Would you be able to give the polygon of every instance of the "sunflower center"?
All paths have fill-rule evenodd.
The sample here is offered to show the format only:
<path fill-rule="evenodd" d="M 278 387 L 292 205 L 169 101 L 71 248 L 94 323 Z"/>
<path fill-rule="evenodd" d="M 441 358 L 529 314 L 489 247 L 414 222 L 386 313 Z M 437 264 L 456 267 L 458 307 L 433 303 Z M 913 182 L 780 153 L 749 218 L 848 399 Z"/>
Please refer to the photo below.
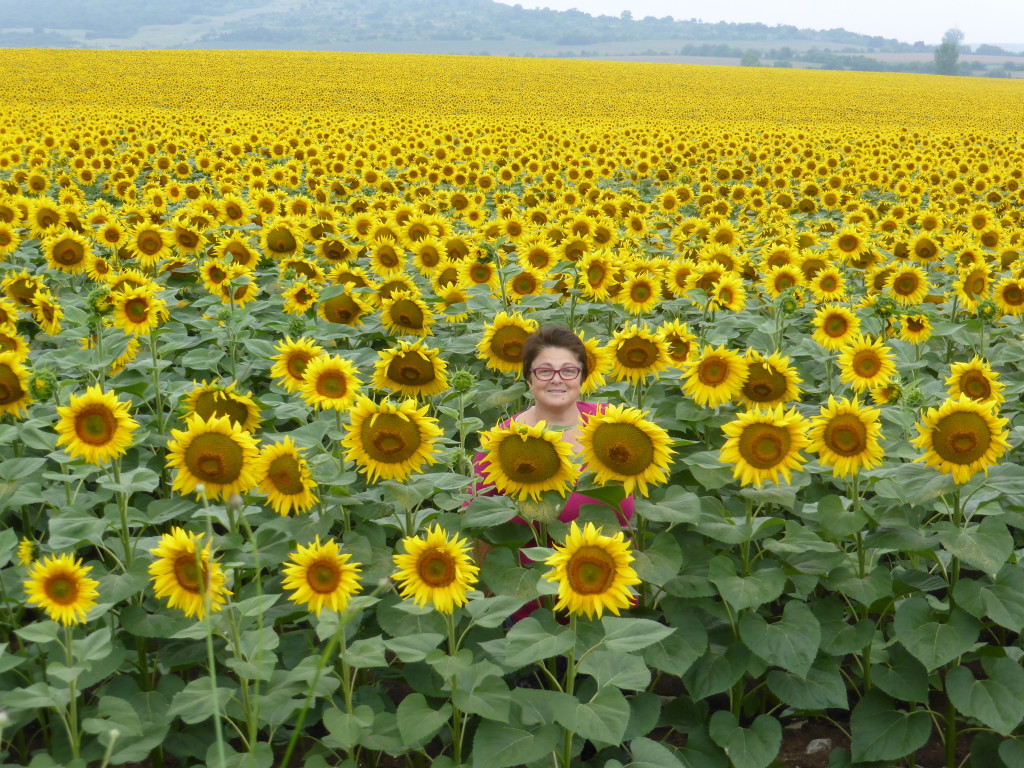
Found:
<path fill-rule="evenodd" d="M 825 275 L 820 282 L 820 290 L 824 292 L 833 292 L 837 290 L 838 286 L 838 281 L 833 275 Z"/>
<path fill-rule="evenodd" d="M 235 424 L 243 426 L 249 418 L 249 410 L 244 403 L 239 401 L 222 391 L 203 391 L 196 400 L 194 411 L 206 421 L 215 416 L 221 417 L 226 415 Z"/>
<path fill-rule="evenodd" d="M 513 436 L 502 440 L 498 449 L 498 458 L 503 474 L 513 481 L 520 483 L 540 483 L 557 476 L 562 467 L 562 460 L 555 447 L 549 441 L 536 437 L 528 437 L 525 441 Z"/>
<path fill-rule="evenodd" d="M 649 435 L 643 430 L 633 424 L 619 423 L 606 423 L 598 426 L 592 437 L 592 447 L 599 461 L 619 474 L 634 476 L 644 473 L 654 462 L 654 445 Z"/>
<path fill-rule="evenodd" d="M 244 467 L 245 460 L 242 448 L 228 436 L 213 432 L 208 432 L 194 437 L 185 453 L 185 462 L 190 472 L 202 482 L 218 484 L 230 484 L 239 477 Z"/>
<path fill-rule="evenodd" d="M 742 392 L 746 398 L 754 402 L 764 403 L 779 399 L 785 394 L 787 387 L 787 379 L 778 371 L 762 362 L 751 366 L 749 378 L 742 388 Z"/>
<path fill-rule="evenodd" d="M 785 428 L 770 424 L 755 423 L 746 427 L 740 436 L 738 447 L 739 453 L 746 462 L 757 469 L 770 469 L 779 464 L 788 454 L 792 445 L 792 441 L 789 433 Z"/>
<path fill-rule="evenodd" d="M 54 260 L 65 265 L 74 265 L 80 263 L 84 257 L 84 249 L 80 244 L 74 241 L 69 240 L 60 242 L 54 249 Z"/>
<path fill-rule="evenodd" d="M 492 338 L 490 346 L 491 352 L 502 361 L 513 363 L 522 363 L 522 348 L 528 333 L 517 326 L 506 326 L 496 330 Z"/>
<path fill-rule="evenodd" d="M 0 365 L 0 405 L 5 405 L 10 403 L 19 401 L 24 395 L 24 391 L 22 387 L 21 381 L 9 365 Z"/>
<path fill-rule="evenodd" d="M 299 462 L 295 456 L 286 454 L 277 457 L 270 463 L 267 469 L 267 476 L 279 493 L 286 495 L 294 495 L 301 494 L 305 489 L 302 479 L 302 474 Z"/>
<path fill-rule="evenodd" d="M 586 275 L 588 281 L 592 287 L 598 287 L 603 281 L 607 272 L 604 266 L 595 262 L 589 266 L 587 270 Z"/>
<path fill-rule="evenodd" d="M 391 305 L 390 313 L 394 322 L 401 327 L 420 330 L 424 328 L 424 322 L 425 318 L 421 308 L 412 299 L 399 299 Z"/>
<path fill-rule="evenodd" d="M 434 368 L 432 362 L 419 352 L 408 352 L 397 356 L 389 363 L 386 372 L 388 378 L 397 383 L 408 386 L 420 386 L 428 384 L 436 379 Z"/>
<path fill-rule="evenodd" d="M 73 578 L 63 574 L 52 577 L 46 581 L 44 589 L 49 600 L 60 605 L 72 605 L 78 600 L 78 582 Z"/>
<path fill-rule="evenodd" d="M 286 364 L 286 368 L 290 376 L 301 381 L 304 377 L 304 373 L 307 366 L 312 357 L 304 353 L 294 353 L 288 357 Z"/>
<path fill-rule="evenodd" d="M 336 371 L 325 371 L 318 378 L 316 382 L 316 391 L 321 396 L 330 399 L 337 399 L 345 397 L 348 393 L 348 380 L 342 372 Z"/>
<path fill-rule="evenodd" d="M 866 378 L 871 378 L 875 376 L 880 372 L 882 365 L 881 361 L 877 354 L 872 350 L 864 350 L 857 353 L 853 359 L 852 368 L 857 375 Z"/>
<path fill-rule="evenodd" d="M 175 578 L 179 588 L 198 594 L 202 585 L 208 578 L 205 567 L 201 568 L 194 554 L 188 553 L 177 558 L 174 563 Z"/>
<path fill-rule="evenodd" d="M 376 254 L 376 258 L 380 265 L 388 269 L 393 269 L 397 267 L 401 264 L 401 259 L 395 251 L 389 247 L 381 247 Z"/>
<path fill-rule="evenodd" d="M 334 592 L 340 583 L 342 574 L 335 563 L 327 561 L 317 561 L 309 566 L 307 570 L 307 582 L 310 588 L 316 593 L 327 594 Z"/>
<path fill-rule="evenodd" d="M 822 442 L 834 453 L 841 456 L 856 456 L 863 452 L 867 446 L 868 432 L 863 422 L 853 414 L 840 414 L 829 421 L 823 433 Z"/>
<path fill-rule="evenodd" d="M 992 440 L 992 434 L 988 422 L 979 414 L 971 412 L 955 412 L 946 416 L 937 423 L 932 436 L 933 449 L 943 460 L 955 464 L 970 464 L 982 458 L 987 452 Z"/>
<path fill-rule="evenodd" d="M 991 382 L 981 372 L 975 371 L 967 371 L 960 379 L 959 383 L 961 392 L 976 401 L 988 401 L 992 396 L 992 389 Z"/>
<path fill-rule="evenodd" d="M 383 413 L 372 418 L 366 419 L 361 426 L 360 437 L 363 450 L 374 460 L 387 463 L 401 463 L 413 456 L 422 444 L 422 436 L 416 424 L 397 414 Z"/>
<path fill-rule="evenodd" d="M 851 235 L 847 235 L 840 238 L 838 244 L 840 250 L 848 253 L 857 250 L 859 246 L 859 239 Z"/>
<path fill-rule="evenodd" d="M 616 572 L 616 564 L 614 558 L 604 549 L 597 546 L 590 545 L 580 547 L 570 558 L 566 566 L 566 573 L 571 589 L 577 594 L 587 595 L 604 593 L 613 585 Z"/>
<path fill-rule="evenodd" d="M 445 587 L 453 583 L 456 579 L 456 562 L 446 551 L 439 549 L 434 549 L 423 554 L 417 565 L 417 570 L 422 581 L 433 588 Z"/>
<path fill-rule="evenodd" d="M 1024 290 L 1018 285 L 1011 284 L 1002 293 L 1003 302 L 1011 306 L 1019 306 L 1024 304 Z"/>
<path fill-rule="evenodd" d="M 531 276 L 522 274 L 515 277 L 512 282 L 512 288 L 514 292 L 520 295 L 525 295 L 530 294 L 536 289 L 537 285 L 535 279 Z"/>
<path fill-rule="evenodd" d="M 275 229 L 267 234 L 267 245 L 269 250 L 279 253 L 291 253 L 295 251 L 297 247 L 297 242 L 293 234 L 286 229 Z"/>
<path fill-rule="evenodd" d="M 625 340 L 618 348 L 615 353 L 619 363 L 625 368 L 646 368 L 652 366 L 658 359 L 658 346 L 653 342 L 646 339 L 634 337 Z"/>
<path fill-rule="evenodd" d="M 75 422 L 76 434 L 80 441 L 94 445 L 105 445 L 112 440 L 117 429 L 117 420 L 114 414 L 107 408 L 100 405 L 96 405 L 85 410 L 78 415 Z"/>
<path fill-rule="evenodd" d="M 150 307 L 149 302 L 144 298 L 139 297 L 135 298 L 129 298 L 124 304 L 124 313 L 131 322 L 140 324 L 147 321 Z"/>
<path fill-rule="evenodd" d="M 325 318 L 330 322 L 342 324 L 348 324 L 360 316 L 360 309 L 353 298 L 347 295 L 341 295 L 325 301 L 321 305 Z"/>
<path fill-rule="evenodd" d="M 148 256 L 152 256 L 160 252 L 163 247 L 163 240 L 159 235 L 153 232 L 147 231 L 141 234 L 137 239 L 136 245 L 139 251 Z"/>
<path fill-rule="evenodd" d="M 637 282 L 632 285 L 630 289 L 630 296 L 633 301 L 637 303 L 642 303 L 648 301 L 652 296 L 651 286 L 645 282 Z"/>
<path fill-rule="evenodd" d="M 840 338 L 846 334 L 849 326 L 846 319 L 839 315 L 830 315 L 824 321 L 822 325 L 822 329 L 825 334 L 832 338 Z"/>
<path fill-rule="evenodd" d="M 727 360 L 719 357 L 711 356 L 704 360 L 698 365 L 697 374 L 701 383 L 707 386 L 713 387 L 721 385 L 727 378 L 730 371 L 730 366 Z"/>

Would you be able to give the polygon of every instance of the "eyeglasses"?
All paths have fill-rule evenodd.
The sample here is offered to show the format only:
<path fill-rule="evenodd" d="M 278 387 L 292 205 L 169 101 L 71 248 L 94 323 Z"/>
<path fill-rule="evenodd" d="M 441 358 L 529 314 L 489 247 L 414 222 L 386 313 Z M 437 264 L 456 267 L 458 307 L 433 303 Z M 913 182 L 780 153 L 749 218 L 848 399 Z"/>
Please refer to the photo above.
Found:
<path fill-rule="evenodd" d="M 540 367 L 531 369 L 532 376 L 541 381 L 548 381 L 552 380 L 557 372 L 560 379 L 564 381 L 572 381 L 579 377 L 582 372 L 582 368 L 577 366 L 568 366 L 560 369 L 555 369 L 548 367 Z"/>

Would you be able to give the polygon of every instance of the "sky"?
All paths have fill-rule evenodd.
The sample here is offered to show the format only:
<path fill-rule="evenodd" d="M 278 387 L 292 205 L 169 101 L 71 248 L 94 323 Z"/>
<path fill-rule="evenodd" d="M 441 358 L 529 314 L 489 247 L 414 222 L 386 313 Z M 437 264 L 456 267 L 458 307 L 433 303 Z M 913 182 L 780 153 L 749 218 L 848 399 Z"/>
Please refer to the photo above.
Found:
<path fill-rule="evenodd" d="M 660 18 L 669 15 L 678 20 L 697 18 L 705 22 L 760 22 L 768 25 L 783 24 L 819 29 L 844 28 L 851 32 L 897 38 L 910 43 L 920 40 L 930 44 L 938 44 L 946 30 L 956 26 L 964 32 L 966 45 L 1013 43 L 1024 43 L 1024 2 L 1020 0 L 929 0 L 925 3 L 908 0 L 860 0 L 848 3 L 823 0 L 729 0 L 715 3 L 685 2 L 681 0 L 517 0 L 523 8 L 575 9 L 594 15 L 618 15 L 627 8 L 636 20 L 649 15 Z M 516 0 L 498 0 L 508 5 L 518 4 Z"/>

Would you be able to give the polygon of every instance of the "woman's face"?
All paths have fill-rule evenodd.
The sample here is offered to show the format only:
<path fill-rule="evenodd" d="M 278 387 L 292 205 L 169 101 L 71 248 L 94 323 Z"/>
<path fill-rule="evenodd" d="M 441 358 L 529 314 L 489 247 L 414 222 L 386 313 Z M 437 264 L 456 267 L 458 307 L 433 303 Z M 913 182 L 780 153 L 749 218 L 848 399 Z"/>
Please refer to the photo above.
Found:
<path fill-rule="evenodd" d="M 529 381 L 530 390 L 538 407 L 542 409 L 559 410 L 575 404 L 580 396 L 582 380 L 582 366 L 574 353 L 567 349 L 559 347 L 548 347 L 541 350 L 534 359 L 532 369 L 549 368 L 557 371 L 572 367 L 580 370 L 580 374 L 571 380 L 564 380 L 556 373 L 549 381 L 543 381 L 531 374 Z"/>

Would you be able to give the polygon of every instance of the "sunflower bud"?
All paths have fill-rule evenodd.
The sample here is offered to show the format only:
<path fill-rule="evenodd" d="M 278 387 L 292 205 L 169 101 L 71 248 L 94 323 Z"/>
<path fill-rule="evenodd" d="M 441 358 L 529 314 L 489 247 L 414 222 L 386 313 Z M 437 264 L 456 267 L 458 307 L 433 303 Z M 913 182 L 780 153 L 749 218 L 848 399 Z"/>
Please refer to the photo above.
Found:
<path fill-rule="evenodd" d="M 887 319 L 899 314 L 900 308 L 899 304 L 893 299 L 887 296 L 877 296 L 874 301 L 874 311 L 879 317 Z"/>
<path fill-rule="evenodd" d="M 992 325 L 998 318 L 1000 313 L 998 307 L 994 301 L 990 299 L 985 299 L 980 302 L 975 311 L 975 316 L 985 325 Z"/>
<path fill-rule="evenodd" d="M 40 401 L 49 399 L 55 391 L 57 386 L 57 377 L 54 371 L 48 369 L 34 370 L 28 380 L 28 390 L 33 399 Z"/>
<path fill-rule="evenodd" d="M 453 390 L 460 394 L 466 394 L 473 388 L 477 380 L 475 375 L 471 372 L 464 369 L 454 371 L 450 380 Z"/>
<path fill-rule="evenodd" d="M 925 404 L 925 395 L 918 387 L 908 387 L 902 391 L 903 400 L 910 409 L 919 409 Z"/>
<path fill-rule="evenodd" d="M 526 520 L 537 521 L 547 524 L 556 522 L 565 504 L 565 498 L 556 493 L 550 492 L 541 495 L 539 500 L 526 499 L 517 502 L 519 515 Z"/>
<path fill-rule="evenodd" d="M 798 289 L 794 286 L 785 289 L 780 294 L 777 300 L 777 304 L 779 308 L 784 315 L 791 315 L 798 311 L 801 303 L 801 297 Z"/>
<path fill-rule="evenodd" d="M 89 305 L 94 313 L 98 316 L 103 316 L 111 312 L 110 293 L 108 289 L 104 287 L 97 287 L 90 292 L 87 299 Z"/>
<path fill-rule="evenodd" d="M 282 276 L 283 280 L 287 281 L 291 281 L 295 279 L 297 275 L 296 269 L 289 267 L 283 272 Z"/>
<path fill-rule="evenodd" d="M 218 322 L 222 324 L 227 322 L 231 319 L 233 315 L 233 310 L 229 307 L 223 307 L 217 312 L 215 316 Z"/>
<path fill-rule="evenodd" d="M 289 320 L 288 333 L 291 336 L 301 336 L 307 331 L 307 322 L 301 317 L 293 317 Z"/>
<path fill-rule="evenodd" d="M 0 729 L 5 728 L 10 722 L 10 718 L 5 710 L 0 710 Z"/>
<path fill-rule="evenodd" d="M 233 493 L 227 498 L 226 505 L 230 510 L 237 512 L 241 510 L 243 506 L 243 499 L 238 493 Z"/>

